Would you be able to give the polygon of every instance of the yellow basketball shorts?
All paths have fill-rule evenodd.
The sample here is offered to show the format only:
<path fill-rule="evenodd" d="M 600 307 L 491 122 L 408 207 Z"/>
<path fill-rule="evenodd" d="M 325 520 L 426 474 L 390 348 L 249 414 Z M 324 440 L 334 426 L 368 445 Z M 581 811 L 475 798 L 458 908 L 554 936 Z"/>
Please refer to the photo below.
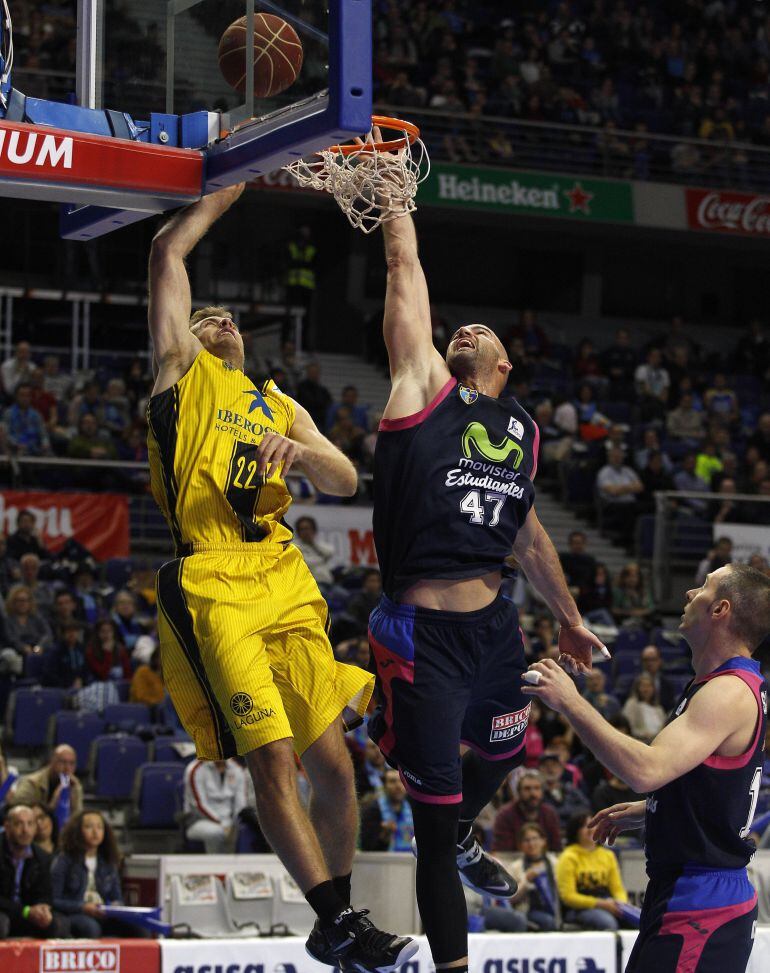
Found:
<path fill-rule="evenodd" d="M 164 680 L 180 719 L 194 741 L 199 759 L 221 759 L 244 754 L 276 740 L 293 737 L 295 751 L 300 755 L 347 709 L 363 717 L 373 690 L 373 677 L 362 669 L 335 661 L 327 634 L 328 608 L 298 549 L 292 545 L 266 547 L 241 545 L 203 549 L 164 564 L 158 573 L 157 588 L 162 669 Z"/>

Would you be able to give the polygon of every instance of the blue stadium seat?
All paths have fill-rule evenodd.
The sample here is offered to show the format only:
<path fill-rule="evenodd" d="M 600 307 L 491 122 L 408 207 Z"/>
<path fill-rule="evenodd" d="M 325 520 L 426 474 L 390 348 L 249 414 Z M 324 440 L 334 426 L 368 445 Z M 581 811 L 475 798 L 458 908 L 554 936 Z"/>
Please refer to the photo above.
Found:
<path fill-rule="evenodd" d="M 181 737 L 158 737 L 155 742 L 154 749 L 154 761 L 157 763 L 174 763 L 180 765 L 184 765 L 190 761 L 194 755 L 192 752 L 187 758 L 182 756 L 177 752 L 176 745 L 180 743 L 192 743 L 191 739 L 185 735 Z"/>
<path fill-rule="evenodd" d="M 157 706 L 156 711 L 159 721 L 165 726 L 170 727 L 183 732 L 183 727 L 170 698 L 167 693 L 162 703 Z"/>
<path fill-rule="evenodd" d="M 116 558 L 107 559 L 104 568 L 106 581 L 112 588 L 119 589 L 125 587 L 134 569 L 134 562 L 129 558 Z"/>
<path fill-rule="evenodd" d="M 54 714 L 51 718 L 51 728 L 50 739 L 51 745 L 68 744 L 75 749 L 77 756 L 77 774 L 82 775 L 87 772 L 90 754 L 91 745 L 97 736 L 104 733 L 105 723 L 102 717 L 94 713 L 62 710 Z"/>
<path fill-rule="evenodd" d="M 179 799 L 180 787 L 184 777 L 185 767 L 182 763 L 165 762 L 161 763 L 142 764 L 137 770 L 134 791 L 133 827 L 148 828 L 172 829 L 177 827 L 177 815 L 181 808 Z"/>
<path fill-rule="evenodd" d="M 42 748 L 47 742 L 49 718 L 56 712 L 64 707 L 66 691 L 58 688 L 49 688 L 36 687 L 18 689 L 12 692 L 8 706 L 7 728 L 14 745 L 19 747 Z"/>
<path fill-rule="evenodd" d="M 646 629 L 636 628 L 623 628 L 620 631 L 614 644 L 614 649 L 613 654 L 616 656 L 625 651 L 630 650 L 640 654 L 642 650 L 649 642 L 649 634 Z"/>
<path fill-rule="evenodd" d="M 90 759 L 90 773 L 96 797 L 111 800 L 130 800 L 136 770 L 148 760 L 148 743 L 139 739 L 125 734 L 97 736 L 92 745 Z"/>
<path fill-rule="evenodd" d="M 651 559 L 653 555 L 655 534 L 655 515 L 643 515 L 638 518 L 636 530 L 637 530 L 637 549 L 639 557 L 643 559 Z"/>
<path fill-rule="evenodd" d="M 134 703 L 117 703 L 106 706 L 103 713 L 104 719 L 106 724 L 116 727 L 119 731 L 132 733 L 139 724 L 147 724 L 152 721 L 150 708 L 144 704 Z"/>
<path fill-rule="evenodd" d="M 37 684 L 41 682 L 47 665 L 47 662 L 45 653 L 29 653 L 24 656 L 24 663 L 23 674 L 24 678 L 32 680 Z"/>
<path fill-rule="evenodd" d="M 131 683 L 131 679 L 120 679 L 118 680 L 113 680 L 117 690 L 120 702 L 125 703 L 129 701 L 130 687 Z"/>

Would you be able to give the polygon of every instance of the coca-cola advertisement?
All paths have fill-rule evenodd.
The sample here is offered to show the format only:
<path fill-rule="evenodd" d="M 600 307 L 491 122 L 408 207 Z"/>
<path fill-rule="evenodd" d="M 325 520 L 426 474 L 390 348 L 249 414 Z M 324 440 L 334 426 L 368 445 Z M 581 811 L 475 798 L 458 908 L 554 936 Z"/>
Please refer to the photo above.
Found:
<path fill-rule="evenodd" d="M 688 222 L 689 228 L 703 231 L 758 236 L 770 236 L 770 196 L 762 196 L 723 190 L 686 189 Z"/>

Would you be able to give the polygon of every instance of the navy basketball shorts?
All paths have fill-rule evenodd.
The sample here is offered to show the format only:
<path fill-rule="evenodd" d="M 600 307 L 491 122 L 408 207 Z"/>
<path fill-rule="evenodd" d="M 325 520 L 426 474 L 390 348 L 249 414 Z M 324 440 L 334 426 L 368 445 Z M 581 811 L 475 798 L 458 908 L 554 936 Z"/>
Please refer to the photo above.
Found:
<path fill-rule="evenodd" d="M 427 803 L 458 803 L 462 801 L 461 742 L 487 760 L 511 760 L 514 766 L 524 761 L 524 741 L 529 713 L 529 700 L 521 693 L 522 675 L 526 667 L 523 644 L 516 607 L 500 594 L 486 609 L 466 613 L 437 611 L 391 602 L 385 595 L 370 617 L 369 637 L 376 680 L 377 709 L 369 721 L 369 736 L 377 743 L 389 763 L 398 769 L 409 796 Z"/>
<path fill-rule="evenodd" d="M 758 910 L 756 893 L 749 880 L 745 868 L 719 870 L 687 865 L 679 875 L 652 878 L 646 891 L 641 915 L 640 932 L 626 967 L 626 973 L 745 973 L 751 952 Z"/>

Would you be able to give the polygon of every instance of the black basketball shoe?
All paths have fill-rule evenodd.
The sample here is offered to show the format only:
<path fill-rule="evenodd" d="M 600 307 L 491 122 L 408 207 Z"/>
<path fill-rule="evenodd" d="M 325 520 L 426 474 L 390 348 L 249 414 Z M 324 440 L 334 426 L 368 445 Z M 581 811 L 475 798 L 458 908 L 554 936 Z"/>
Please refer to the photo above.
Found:
<path fill-rule="evenodd" d="M 457 865 L 461 880 L 467 886 L 481 895 L 487 895 L 497 898 L 511 898 L 516 894 L 518 887 L 516 882 L 500 862 L 484 851 L 471 831 L 458 847 Z"/>
<path fill-rule="evenodd" d="M 497 898 L 511 898 L 516 894 L 518 887 L 517 883 L 500 862 L 484 851 L 471 832 L 463 842 L 457 845 L 458 852 L 456 862 L 462 883 L 481 895 L 487 895 Z M 416 839 L 412 839 L 412 853 L 418 858 Z"/>
<path fill-rule="evenodd" d="M 322 924 L 317 920 L 306 943 L 306 952 L 320 963 L 359 973 L 391 973 L 409 960 L 418 950 L 418 943 L 408 937 L 401 937 L 379 930 L 367 917 L 369 910 L 355 911 L 350 907 L 344 911 L 331 924 Z"/>

